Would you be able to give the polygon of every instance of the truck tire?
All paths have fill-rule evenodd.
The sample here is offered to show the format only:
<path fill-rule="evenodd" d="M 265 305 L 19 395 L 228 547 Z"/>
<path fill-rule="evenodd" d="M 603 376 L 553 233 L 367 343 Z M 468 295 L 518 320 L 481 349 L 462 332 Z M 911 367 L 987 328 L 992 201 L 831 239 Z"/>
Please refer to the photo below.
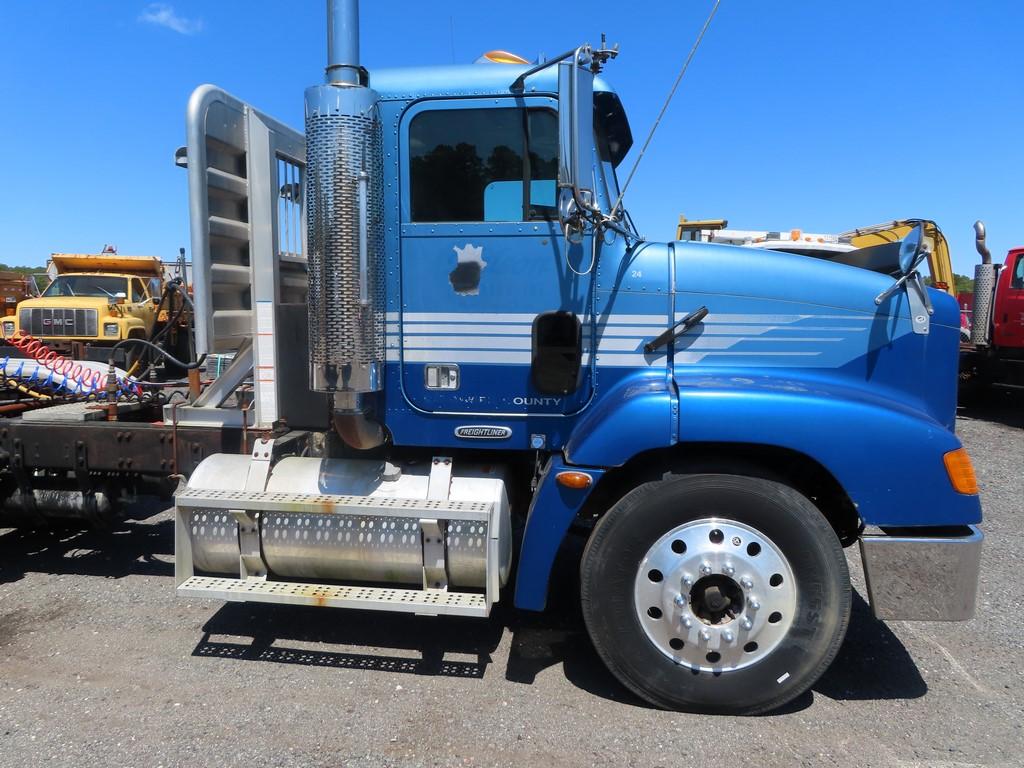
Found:
<path fill-rule="evenodd" d="M 807 690 L 832 662 L 844 638 L 849 618 L 851 595 L 847 564 L 837 536 L 816 507 L 804 496 L 780 482 L 719 473 L 674 476 L 641 485 L 624 496 L 597 522 L 581 561 L 581 601 L 585 621 L 594 646 L 611 672 L 636 695 L 661 708 L 724 714 L 753 714 L 775 709 Z"/>

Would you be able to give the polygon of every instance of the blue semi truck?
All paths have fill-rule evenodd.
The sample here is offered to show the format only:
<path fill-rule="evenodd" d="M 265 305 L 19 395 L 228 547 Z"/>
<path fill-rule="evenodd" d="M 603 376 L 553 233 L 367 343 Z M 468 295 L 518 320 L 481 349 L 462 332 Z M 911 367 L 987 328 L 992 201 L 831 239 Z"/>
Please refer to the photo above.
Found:
<path fill-rule="evenodd" d="M 750 714 L 773 709 L 805 691 L 832 662 L 847 629 L 852 592 L 844 548 L 859 543 L 872 609 L 882 619 L 965 620 L 973 614 L 981 543 L 979 498 L 970 461 L 954 432 L 960 319 L 955 300 L 925 286 L 917 271 L 929 245 L 917 229 L 900 243 L 848 253 L 845 263 L 696 242 L 648 242 L 631 225 L 616 173 L 634 142 L 622 102 L 598 73 L 618 51 L 584 45 L 546 62 L 367 71 L 360 63 L 356 1 L 329 0 L 327 81 L 305 91 L 305 132 L 295 131 L 212 85 L 197 89 L 188 107 L 188 145 L 177 158 L 189 173 L 198 350 L 230 361 L 222 375 L 189 404 L 164 409 L 175 429 L 242 431 L 240 448 L 205 456 L 176 491 L 176 583 L 181 596 L 485 618 L 499 599 L 533 612 L 546 607 L 552 579 L 554 559 L 570 536 L 585 536 L 577 586 L 585 622 L 599 655 L 622 684 L 657 707 Z"/>

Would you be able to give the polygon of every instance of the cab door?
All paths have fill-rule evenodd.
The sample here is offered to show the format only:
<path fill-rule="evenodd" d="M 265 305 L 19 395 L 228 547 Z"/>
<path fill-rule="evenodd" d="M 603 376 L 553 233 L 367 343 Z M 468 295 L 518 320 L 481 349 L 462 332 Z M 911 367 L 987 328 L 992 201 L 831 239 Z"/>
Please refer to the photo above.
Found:
<path fill-rule="evenodd" d="M 136 277 L 130 279 L 130 291 L 126 308 L 129 314 L 140 321 L 148 334 L 152 330 L 155 310 L 149 293 L 143 281 Z"/>
<path fill-rule="evenodd" d="M 1010 252 L 1005 267 L 999 276 L 993 311 L 993 345 L 1001 347 L 1024 348 L 1024 250 Z"/>
<path fill-rule="evenodd" d="M 558 226 L 555 196 L 558 165 L 557 101 L 549 97 L 425 100 L 410 107 L 401 119 L 401 235 L 400 258 L 401 312 L 389 319 L 388 354 L 399 353 L 404 396 L 418 410 L 485 415 L 565 415 L 580 411 L 591 397 L 591 379 L 587 346 L 593 279 L 587 267 L 591 243 L 567 246 Z"/>

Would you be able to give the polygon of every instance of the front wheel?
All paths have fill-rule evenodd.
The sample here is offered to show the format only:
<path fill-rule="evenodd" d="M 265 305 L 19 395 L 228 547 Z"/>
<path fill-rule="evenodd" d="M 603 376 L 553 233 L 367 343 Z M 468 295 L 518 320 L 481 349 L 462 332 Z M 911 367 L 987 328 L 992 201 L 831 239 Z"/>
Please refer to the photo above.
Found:
<path fill-rule="evenodd" d="M 638 487 L 626 495 L 598 522 L 585 550 L 581 566 L 581 600 L 587 627 L 598 653 L 615 676 L 638 696 L 660 707 L 714 713 L 749 714 L 775 709 L 808 689 L 832 662 L 846 632 L 851 600 L 848 571 L 840 543 L 824 517 L 807 498 L 782 483 L 750 477 L 708 474 L 672 477 Z"/>

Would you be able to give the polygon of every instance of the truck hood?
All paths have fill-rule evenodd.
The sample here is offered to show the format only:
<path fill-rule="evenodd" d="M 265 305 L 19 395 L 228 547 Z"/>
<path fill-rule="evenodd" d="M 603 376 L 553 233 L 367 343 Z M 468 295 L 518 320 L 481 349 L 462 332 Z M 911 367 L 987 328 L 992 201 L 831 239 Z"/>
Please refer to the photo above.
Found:
<path fill-rule="evenodd" d="M 102 297 L 69 297 L 56 296 L 52 297 L 41 297 L 20 301 L 17 309 L 42 308 L 52 309 L 57 308 L 68 308 L 81 309 L 88 308 L 97 309 L 101 314 L 105 313 L 111 302 Z"/>
<path fill-rule="evenodd" d="M 680 338 L 675 345 L 676 376 L 761 374 L 794 381 L 824 380 L 847 387 L 852 386 L 888 398 L 901 408 L 912 407 L 951 429 L 954 425 L 959 345 L 959 312 L 955 299 L 940 291 L 929 290 L 934 309 L 927 335 L 914 332 L 907 292 L 900 290 L 877 307 L 874 299 L 894 282 L 891 277 L 860 268 L 792 254 L 705 243 L 678 242 L 671 245 L 675 253 L 676 319 L 704 304 L 710 312 L 704 322 Z"/>

